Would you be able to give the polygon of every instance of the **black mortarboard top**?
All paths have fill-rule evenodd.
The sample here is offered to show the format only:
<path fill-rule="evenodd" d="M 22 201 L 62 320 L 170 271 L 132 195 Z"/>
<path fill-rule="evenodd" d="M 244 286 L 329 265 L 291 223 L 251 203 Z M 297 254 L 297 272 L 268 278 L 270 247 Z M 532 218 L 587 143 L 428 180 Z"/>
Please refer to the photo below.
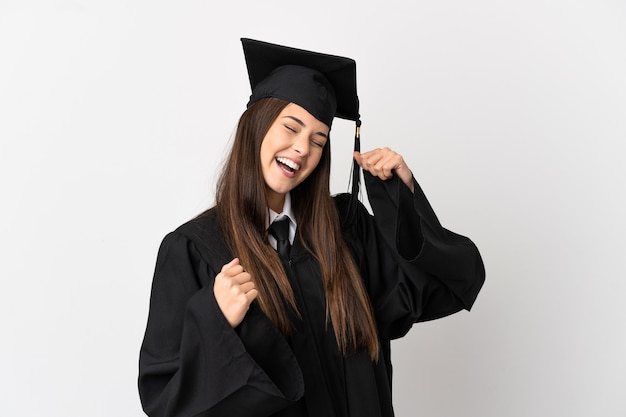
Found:
<path fill-rule="evenodd" d="M 360 152 L 360 127 L 359 102 L 356 89 L 356 62 L 349 58 L 309 51 L 250 39 L 241 38 L 252 92 L 247 107 L 263 98 L 271 97 L 278 98 L 300 105 L 320 121 L 331 127 L 333 118 L 338 117 L 356 122 L 354 150 Z M 352 195 L 354 202 L 358 197 L 360 174 L 360 166 L 353 160 L 352 185 Z"/>

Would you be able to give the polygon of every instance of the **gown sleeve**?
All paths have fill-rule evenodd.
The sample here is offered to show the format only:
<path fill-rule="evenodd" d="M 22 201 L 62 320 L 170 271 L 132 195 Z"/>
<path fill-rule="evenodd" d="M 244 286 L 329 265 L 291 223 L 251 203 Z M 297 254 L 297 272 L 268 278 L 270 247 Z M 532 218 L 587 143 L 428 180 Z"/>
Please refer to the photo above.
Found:
<path fill-rule="evenodd" d="M 415 323 L 439 318 L 455 313 L 462 309 L 470 310 L 483 284 L 485 277 L 484 266 L 478 249 L 470 239 L 452 232 L 442 227 L 418 183 L 414 179 L 414 193 L 397 177 L 383 182 L 365 171 L 364 175 L 368 196 L 374 215 L 372 217 L 363 206 L 356 224 L 352 229 L 352 238 L 360 242 L 356 251 L 356 257 L 372 302 L 381 338 L 392 339 L 404 336 Z"/>
<path fill-rule="evenodd" d="M 149 417 L 175 417 L 200 416 L 213 417 L 238 415 L 255 416 L 267 416 L 292 404 L 302 396 L 304 391 L 302 376 L 295 358 L 283 337 L 256 305 L 252 306 L 240 328 L 233 329 L 221 312 L 213 294 L 213 280 L 216 274 L 199 253 L 194 242 L 181 233 L 173 232 L 164 239 L 159 250 L 152 287 L 148 323 L 140 354 L 139 371 L 139 391 L 144 410 Z"/>

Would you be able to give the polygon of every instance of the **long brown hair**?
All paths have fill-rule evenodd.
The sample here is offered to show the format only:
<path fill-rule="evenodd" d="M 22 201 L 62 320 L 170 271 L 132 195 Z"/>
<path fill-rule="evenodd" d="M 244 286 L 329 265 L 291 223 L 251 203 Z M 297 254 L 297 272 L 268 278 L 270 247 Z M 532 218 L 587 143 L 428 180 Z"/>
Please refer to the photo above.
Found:
<path fill-rule="evenodd" d="M 266 225 L 268 212 L 264 181 L 259 159 L 261 143 L 273 122 L 289 102 L 274 98 L 258 100 L 246 110 L 240 118 L 233 145 L 218 182 L 216 197 L 216 208 L 218 219 L 229 247 L 252 276 L 259 292 L 257 299 L 262 310 L 284 334 L 289 334 L 292 328 L 287 308 L 299 315 L 293 291 L 279 257 L 268 243 Z M 324 147 L 319 164 L 301 184 L 291 191 L 293 208 L 302 243 L 320 263 L 325 286 L 327 319 L 331 320 L 339 347 L 344 353 L 365 347 L 373 360 L 378 357 L 379 346 L 375 321 L 371 305 L 356 265 L 342 237 L 338 215 L 329 187 L 330 173 L 330 140 Z"/>

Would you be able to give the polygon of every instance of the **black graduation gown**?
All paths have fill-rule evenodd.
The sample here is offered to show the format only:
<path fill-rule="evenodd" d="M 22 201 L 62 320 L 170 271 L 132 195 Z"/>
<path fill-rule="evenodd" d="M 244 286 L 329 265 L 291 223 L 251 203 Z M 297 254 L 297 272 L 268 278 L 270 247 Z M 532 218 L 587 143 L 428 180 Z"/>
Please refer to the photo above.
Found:
<path fill-rule="evenodd" d="M 213 294 L 213 279 L 233 257 L 226 247 L 213 210 L 183 225 L 165 237 L 159 250 L 152 288 L 148 323 L 140 354 L 139 373 L 139 391 L 144 410 L 150 417 L 217 416 L 338 417 L 393 417 L 391 383 L 390 340 L 404 335 L 415 322 L 434 319 L 471 307 L 484 281 L 484 267 L 477 248 L 468 238 L 452 233 L 441 226 L 418 184 L 414 182 L 414 194 L 396 177 L 384 182 L 365 173 L 366 186 L 374 217 L 361 205 L 356 220 L 342 226 L 343 235 L 356 260 L 374 308 L 382 350 L 378 361 L 371 361 L 366 351 L 353 352 L 344 357 L 338 351 L 332 327 L 325 324 L 325 298 L 318 264 L 295 239 L 289 260 L 283 259 L 303 320 L 296 320 L 293 334 L 285 338 L 254 302 L 238 329 L 233 329 L 221 313 Z M 334 198 L 341 217 L 345 212 L 350 196 L 343 194 Z"/>

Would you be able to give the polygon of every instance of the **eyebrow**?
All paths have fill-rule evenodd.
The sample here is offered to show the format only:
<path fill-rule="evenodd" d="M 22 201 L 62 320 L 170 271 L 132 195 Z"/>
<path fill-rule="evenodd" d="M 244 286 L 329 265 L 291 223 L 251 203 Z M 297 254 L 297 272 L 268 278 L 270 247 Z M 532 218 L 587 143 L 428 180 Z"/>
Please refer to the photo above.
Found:
<path fill-rule="evenodd" d="M 289 115 L 285 115 L 287 116 L 283 116 L 283 118 L 287 118 L 291 119 L 301 126 L 304 127 L 306 127 L 306 125 L 303 121 L 296 117 Z M 318 135 L 319 135 L 327 139 L 328 139 L 328 135 L 320 131 L 314 133 Z"/>

